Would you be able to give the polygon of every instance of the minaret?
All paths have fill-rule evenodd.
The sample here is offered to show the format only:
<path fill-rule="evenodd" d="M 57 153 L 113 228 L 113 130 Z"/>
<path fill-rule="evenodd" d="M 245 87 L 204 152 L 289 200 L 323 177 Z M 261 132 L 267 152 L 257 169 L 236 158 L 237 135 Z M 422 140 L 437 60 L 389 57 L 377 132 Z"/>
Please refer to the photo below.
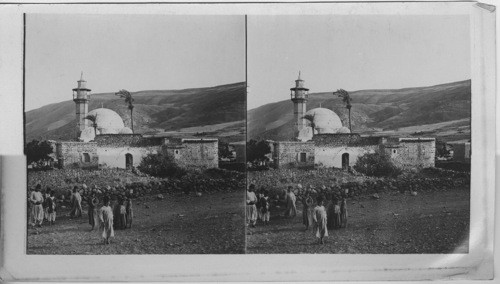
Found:
<path fill-rule="evenodd" d="M 306 106 L 308 97 L 308 93 L 309 89 L 304 87 L 304 80 L 301 79 L 301 75 L 299 70 L 299 75 L 297 80 L 295 80 L 295 84 L 296 84 L 294 88 L 290 88 L 291 99 L 294 104 L 294 113 L 295 129 L 294 138 L 297 138 L 300 131 L 306 127 L 306 120 L 303 118 L 306 112 Z"/>
<path fill-rule="evenodd" d="M 80 80 L 76 82 L 78 82 L 78 87 L 73 89 L 73 100 L 76 105 L 76 112 L 77 126 L 76 124 L 77 139 L 79 138 L 82 131 L 87 127 L 89 122 L 85 118 L 88 113 L 88 104 L 90 97 L 90 89 L 86 88 L 86 82 L 83 78 L 83 73 L 82 71 Z"/>

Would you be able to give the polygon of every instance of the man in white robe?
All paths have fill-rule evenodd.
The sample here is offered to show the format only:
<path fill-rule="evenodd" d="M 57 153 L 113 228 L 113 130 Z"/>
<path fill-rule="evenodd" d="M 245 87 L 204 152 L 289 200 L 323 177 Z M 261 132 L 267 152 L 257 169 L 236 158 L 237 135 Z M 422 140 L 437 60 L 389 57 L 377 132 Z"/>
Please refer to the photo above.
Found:
<path fill-rule="evenodd" d="M 34 221 L 35 226 L 41 227 L 43 220 L 44 214 L 44 210 L 42 204 L 44 200 L 43 197 L 42 193 L 40 192 L 41 188 L 41 184 L 38 184 L 35 189 L 36 190 L 32 192 L 30 196 L 30 201 L 33 205 L 33 209 Z"/>

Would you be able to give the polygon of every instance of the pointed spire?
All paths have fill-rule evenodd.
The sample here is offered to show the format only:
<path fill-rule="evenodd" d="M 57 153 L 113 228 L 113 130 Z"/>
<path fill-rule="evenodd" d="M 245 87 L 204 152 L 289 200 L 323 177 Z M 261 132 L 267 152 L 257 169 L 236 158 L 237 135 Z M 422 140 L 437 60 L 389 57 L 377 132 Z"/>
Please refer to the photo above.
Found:
<path fill-rule="evenodd" d="M 83 81 L 83 71 L 81 71 L 81 76 L 80 81 Z"/>
<path fill-rule="evenodd" d="M 301 80 L 301 71 L 299 70 L 298 80 Z"/>

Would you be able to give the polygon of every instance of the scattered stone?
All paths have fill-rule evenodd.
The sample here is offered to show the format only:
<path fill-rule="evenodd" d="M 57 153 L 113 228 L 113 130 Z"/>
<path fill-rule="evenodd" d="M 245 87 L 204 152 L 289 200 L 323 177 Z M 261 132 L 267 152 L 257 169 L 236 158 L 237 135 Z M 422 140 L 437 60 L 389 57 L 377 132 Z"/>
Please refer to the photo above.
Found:
<path fill-rule="evenodd" d="M 160 200 L 164 199 L 164 196 L 162 194 L 158 194 L 157 197 L 157 199 L 161 199 Z"/>
<path fill-rule="evenodd" d="M 375 193 L 371 196 L 375 199 L 379 199 L 381 197 L 377 194 L 379 193 Z"/>
<path fill-rule="evenodd" d="M 413 196 L 417 196 L 417 192 L 416 191 L 412 191 L 411 194 Z"/>

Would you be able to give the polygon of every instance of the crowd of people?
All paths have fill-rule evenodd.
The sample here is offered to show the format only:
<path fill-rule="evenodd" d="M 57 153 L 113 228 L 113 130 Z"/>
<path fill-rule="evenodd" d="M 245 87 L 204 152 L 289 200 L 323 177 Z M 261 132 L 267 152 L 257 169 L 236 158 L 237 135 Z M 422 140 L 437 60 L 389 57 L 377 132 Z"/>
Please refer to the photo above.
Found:
<path fill-rule="evenodd" d="M 258 221 L 267 226 L 270 223 L 271 211 L 277 212 L 277 216 L 282 216 L 286 218 L 294 218 L 298 215 L 296 203 L 300 201 L 302 205 L 302 222 L 305 227 L 305 231 L 312 229 L 320 244 L 324 243 L 324 238 L 329 235 L 327 231 L 347 227 L 347 202 L 348 190 L 335 186 L 329 187 L 323 186 L 317 189 L 312 186 L 308 188 L 303 188 L 301 184 L 297 184 L 296 188 L 289 186 L 283 193 L 271 197 L 268 190 L 262 186 L 258 191 L 254 183 L 249 185 L 247 192 L 246 207 L 247 225 L 251 227 L 255 227 Z"/>
<path fill-rule="evenodd" d="M 29 216 L 28 225 L 35 227 L 41 227 L 45 223 L 51 226 L 56 224 L 56 212 L 67 207 L 71 208 L 68 215 L 70 219 L 83 218 L 83 213 L 82 202 L 87 203 L 87 209 L 88 221 L 92 231 L 98 228 L 105 244 L 110 244 L 110 238 L 114 237 L 114 230 L 122 230 L 132 227 L 133 213 L 131 197 L 123 194 L 113 195 L 114 204 L 111 206 L 112 199 L 109 194 L 105 194 L 97 186 L 90 190 L 84 183 L 81 187 L 75 186 L 72 190 L 68 190 L 68 199 L 64 194 L 56 198 L 55 191 L 48 187 L 43 191 L 41 184 L 37 184 L 35 188 L 29 190 L 28 197 L 28 208 Z M 102 198 L 102 205 L 99 209 L 100 202 L 99 198 Z"/>

